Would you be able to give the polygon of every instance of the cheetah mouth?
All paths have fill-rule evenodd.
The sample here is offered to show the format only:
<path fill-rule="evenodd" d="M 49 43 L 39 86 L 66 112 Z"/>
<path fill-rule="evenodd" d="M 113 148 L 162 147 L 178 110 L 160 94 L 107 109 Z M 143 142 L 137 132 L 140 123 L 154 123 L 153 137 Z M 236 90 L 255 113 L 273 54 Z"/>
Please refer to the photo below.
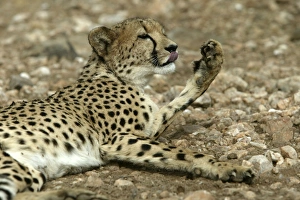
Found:
<path fill-rule="evenodd" d="M 170 53 L 168 60 L 164 63 L 163 64 L 162 66 L 165 66 L 176 61 L 178 57 L 178 52 L 176 51 L 174 51 Z"/>

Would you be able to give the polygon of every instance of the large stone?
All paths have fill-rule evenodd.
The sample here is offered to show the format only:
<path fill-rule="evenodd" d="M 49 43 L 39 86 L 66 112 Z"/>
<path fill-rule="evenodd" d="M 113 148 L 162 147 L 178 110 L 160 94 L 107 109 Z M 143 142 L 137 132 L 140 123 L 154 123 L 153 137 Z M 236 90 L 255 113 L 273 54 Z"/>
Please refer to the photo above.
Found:
<path fill-rule="evenodd" d="M 293 77 L 289 77 L 278 80 L 277 85 L 278 89 L 282 90 L 280 91 L 289 92 L 297 92 L 299 90 L 300 86 L 300 76 L 291 76 Z"/>
<path fill-rule="evenodd" d="M 262 155 L 258 155 L 251 157 L 249 160 L 249 162 L 251 162 L 256 170 L 257 170 L 259 174 L 271 171 L 273 168 L 273 167 L 272 163 L 268 160 L 266 156 Z"/>
<path fill-rule="evenodd" d="M 272 136 L 272 144 L 277 147 L 279 147 L 288 144 L 291 139 L 293 139 L 293 124 L 291 120 L 288 116 L 280 117 L 282 116 L 278 116 L 268 115 L 270 116 L 266 116 L 262 121 L 262 122 L 261 126 L 263 130 Z"/>
<path fill-rule="evenodd" d="M 282 156 L 285 158 L 297 159 L 298 157 L 297 153 L 295 149 L 289 145 L 285 145 L 287 146 L 284 146 L 280 148 Z"/>

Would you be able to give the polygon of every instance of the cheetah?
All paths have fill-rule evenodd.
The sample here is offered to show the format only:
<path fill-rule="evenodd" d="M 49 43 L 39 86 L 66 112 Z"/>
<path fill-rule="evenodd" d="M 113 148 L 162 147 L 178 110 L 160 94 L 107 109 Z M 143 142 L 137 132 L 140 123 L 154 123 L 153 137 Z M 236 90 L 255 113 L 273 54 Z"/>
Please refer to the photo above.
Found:
<path fill-rule="evenodd" d="M 92 49 L 92 53 L 76 83 L 61 89 L 51 96 L 43 100 L 34 100 L 30 102 L 15 102 L 0 111 L 0 200 L 10 200 L 16 196 L 20 199 L 64 199 L 68 198 L 77 199 L 101 199 L 102 197 L 87 191 L 64 190 L 31 194 L 40 190 L 45 182 L 68 174 L 80 173 L 103 165 L 111 161 L 120 161 L 167 170 L 179 170 L 196 177 L 204 177 L 216 180 L 251 183 L 254 177 L 253 171 L 249 168 L 225 162 L 219 162 L 213 156 L 161 143 L 157 141 L 176 116 L 180 115 L 194 100 L 204 93 L 220 71 L 223 60 L 223 51 L 220 43 L 211 39 L 204 43 L 200 50 L 202 55 L 201 59 L 194 62 L 193 74 L 180 95 L 168 104 L 160 108 L 143 92 L 143 88 L 153 74 L 168 74 L 175 70 L 174 62 L 178 59 L 177 44 L 167 37 L 163 27 L 157 21 L 150 19 L 135 18 L 126 20 L 111 27 L 97 27 L 90 31 L 88 39 Z"/>

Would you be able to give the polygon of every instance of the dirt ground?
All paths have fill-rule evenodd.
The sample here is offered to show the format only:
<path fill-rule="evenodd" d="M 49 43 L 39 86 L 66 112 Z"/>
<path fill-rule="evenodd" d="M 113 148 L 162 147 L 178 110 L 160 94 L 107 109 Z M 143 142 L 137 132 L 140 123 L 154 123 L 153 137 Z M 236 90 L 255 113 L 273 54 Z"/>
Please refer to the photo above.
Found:
<path fill-rule="evenodd" d="M 222 43 L 226 59 L 223 70 L 210 87 L 203 99 L 189 108 L 169 128 L 161 141 L 215 155 L 222 160 L 228 160 L 245 165 L 252 164 L 258 173 L 253 184 L 227 183 L 199 178 L 191 180 L 184 174 L 177 172 L 167 172 L 128 165 L 123 163 L 113 163 L 83 174 L 67 176 L 48 182 L 42 190 L 53 190 L 65 188 L 84 188 L 104 195 L 109 199 L 192 199 L 193 191 L 206 190 L 209 195 L 198 199 L 208 199 L 212 198 L 228 200 L 247 199 L 300 199 L 300 167 L 297 153 L 300 149 L 300 9 L 299 0 L 268 0 L 263 1 L 251 0 L 212 0 L 208 1 L 188 0 L 183 1 L 161 0 L 146 1 L 140 0 L 122 0 L 108 1 L 100 0 L 72 1 L 55 0 L 49 1 L 1 0 L 0 5 L 0 106 L 9 105 L 12 101 L 44 98 L 62 87 L 75 82 L 91 51 L 87 39 L 88 31 L 92 28 L 101 25 L 107 26 L 131 17 L 149 17 L 160 21 L 166 28 L 169 37 L 179 45 L 180 59 L 176 61 L 177 69 L 175 73 L 166 77 L 156 76 L 147 90 L 160 105 L 171 99 L 181 90 L 191 73 L 191 62 L 199 57 L 199 48 L 203 42 L 210 38 L 216 39 Z M 252 158 L 260 154 L 269 160 L 272 166 L 265 170 L 262 162 L 255 163 Z M 291 153 L 287 153 L 282 149 L 287 145 L 292 148 Z M 117 180 L 125 180 L 125 186 L 116 185 Z"/>

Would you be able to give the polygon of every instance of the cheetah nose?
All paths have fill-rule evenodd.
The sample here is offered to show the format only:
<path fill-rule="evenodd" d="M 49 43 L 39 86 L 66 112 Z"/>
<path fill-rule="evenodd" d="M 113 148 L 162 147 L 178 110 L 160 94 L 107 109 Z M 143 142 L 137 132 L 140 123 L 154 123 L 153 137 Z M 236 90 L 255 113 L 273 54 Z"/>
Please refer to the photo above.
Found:
<path fill-rule="evenodd" d="M 171 53 L 176 51 L 176 50 L 178 46 L 173 44 L 171 45 L 170 45 L 167 47 L 165 47 L 165 51 L 166 50 Z"/>
<path fill-rule="evenodd" d="M 178 57 L 178 52 L 174 51 L 172 53 L 171 51 L 169 58 L 167 62 L 170 63 L 170 62 L 174 62 Z"/>

